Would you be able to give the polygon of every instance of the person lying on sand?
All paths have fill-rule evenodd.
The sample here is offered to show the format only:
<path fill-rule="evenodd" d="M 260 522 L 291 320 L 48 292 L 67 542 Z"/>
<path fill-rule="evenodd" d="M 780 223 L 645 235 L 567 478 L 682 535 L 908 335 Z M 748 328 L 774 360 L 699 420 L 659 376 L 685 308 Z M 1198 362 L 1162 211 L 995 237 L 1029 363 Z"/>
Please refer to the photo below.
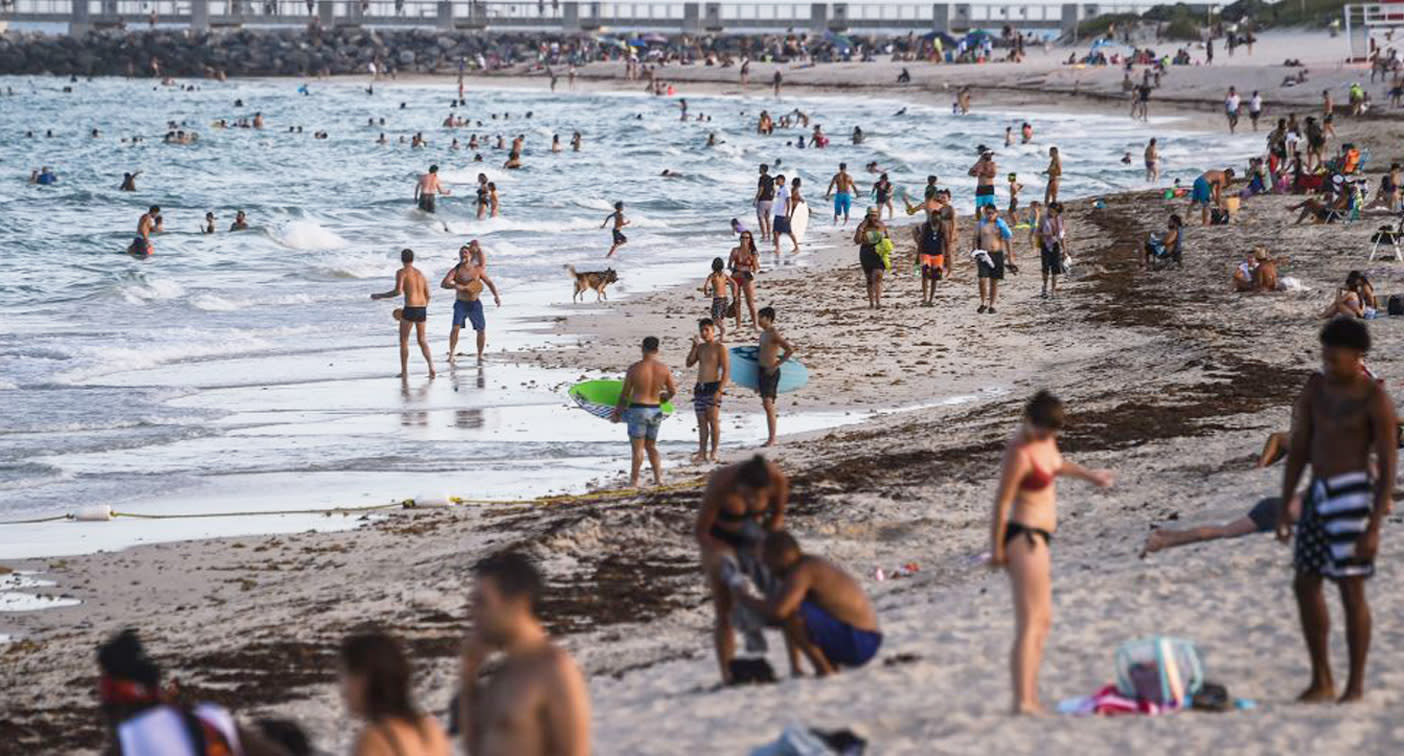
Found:
<path fill-rule="evenodd" d="M 526 755 L 587 756 L 590 752 L 590 700 L 584 677 L 571 655 L 552 642 L 537 613 L 545 583 L 539 571 L 524 555 L 510 553 L 490 556 L 473 567 L 475 581 L 470 600 L 472 628 L 461 649 L 461 689 L 457 709 L 465 754 L 472 756 L 517 756 Z M 481 673 L 489 655 L 500 652 L 502 660 L 486 678 Z"/>
<path fill-rule="evenodd" d="M 722 679 L 727 685 L 732 682 L 731 664 L 736 652 L 732 621 L 733 602 L 731 590 L 723 580 L 723 566 L 729 562 L 735 563 L 743 551 L 755 556 L 767 533 L 783 529 L 790 488 L 789 480 L 780 467 L 759 454 L 748 460 L 719 468 L 709 475 L 695 527 L 695 536 L 700 548 L 704 573 L 708 581 L 715 612 L 714 645 Z"/>
<path fill-rule="evenodd" d="M 781 624 L 784 630 L 793 676 L 801 676 L 799 653 L 809 660 L 817 677 L 838 673 L 839 667 L 861 667 L 877 655 L 883 639 L 873 606 L 857 581 L 840 567 L 825 559 L 804 553 L 795 539 L 784 530 L 768 534 L 763 544 L 763 560 L 773 574 L 784 582 L 770 599 L 755 595 L 755 590 L 743 573 L 732 573 L 730 583 L 735 601 Z"/>
<path fill-rule="evenodd" d="M 1175 547 L 1211 540 L 1236 538 L 1256 533 L 1266 533 L 1275 531 L 1281 499 L 1277 497 L 1265 497 L 1242 516 L 1223 524 L 1202 526 L 1183 529 L 1155 528 L 1147 537 L 1140 555 L 1143 559 L 1148 554 Z M 1293 523 L 1300 517 L 1300 497 L 1294 497 L 1289 503 L 1288 520 Z"/>

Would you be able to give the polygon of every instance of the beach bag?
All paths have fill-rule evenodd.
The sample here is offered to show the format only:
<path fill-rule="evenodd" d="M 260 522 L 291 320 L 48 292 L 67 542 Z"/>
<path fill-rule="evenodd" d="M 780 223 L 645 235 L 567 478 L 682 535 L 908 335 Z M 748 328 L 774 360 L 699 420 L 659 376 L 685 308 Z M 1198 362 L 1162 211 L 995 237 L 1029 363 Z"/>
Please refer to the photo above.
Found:
<path fill-rule="evenodd" d="M 1191 642 L 1166 636 L 1152 636 L 1124 643 L 1116 652 L 1115 661 L 1118 692 L 1125 697 L 1177 708 L 1185 705 L 1204 685 L 1203 667 L 1196 647 Z"/>
<path fill-rule="evenodd" d="M 890 238 L 884 236 L 875 246 L 875 250 L 882 260 L 883 265 L 885 270 L 892 270 L 891 255 L 894 250 L 894 245 Z"/>
<path fill-rule="evenodd" d="M 1387 311 L 1390 316 L 1399 316 L 1404 315 L 1404 295 L 1395 294 L 1389 296 L 1387 304 Z"/>
<path fill-rule="evenodd" d="M 1219 208 L 1212 208 L 1210 212 L 1210 225 L 1228 225 L 1230 218 L 1230 214 L 1227 209 Z"/>

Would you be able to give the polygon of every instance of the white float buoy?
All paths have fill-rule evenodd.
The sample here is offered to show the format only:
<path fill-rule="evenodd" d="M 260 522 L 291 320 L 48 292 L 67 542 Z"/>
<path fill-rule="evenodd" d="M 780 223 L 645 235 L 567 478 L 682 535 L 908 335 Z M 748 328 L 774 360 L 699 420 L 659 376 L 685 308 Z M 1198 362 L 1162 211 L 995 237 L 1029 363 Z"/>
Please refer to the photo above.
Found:
<path fill-rule="evenodd" d="M 107 521 L 112 519 L 112 508 L 108 505 L 103 504 L 99 505 L 89 505 L 78 510 L 74 517 L 75 520 L 85 522 Z"/>

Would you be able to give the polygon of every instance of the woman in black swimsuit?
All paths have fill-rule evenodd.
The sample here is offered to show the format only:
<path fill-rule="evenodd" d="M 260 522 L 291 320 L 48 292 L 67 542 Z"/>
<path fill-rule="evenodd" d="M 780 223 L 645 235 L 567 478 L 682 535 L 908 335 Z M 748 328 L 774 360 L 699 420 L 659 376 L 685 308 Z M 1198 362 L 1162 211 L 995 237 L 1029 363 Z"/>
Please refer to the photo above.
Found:
<path fill-rule="evenodd" d="M 880 255 L 877 251 L 877 246 L 888 234 L 887 228 L 880 219 L 880 209 L 876 207 L 868 208 L 866 216 L 855 231 L 854 242 L 859 245 L 859 262 L 865 276 L 868 304 L 871 309 L 881 308 L 882 278 L 886 268 Z"/>
<path fill-rule="evenodd" d="M 1057 436 L 1064 424 L 1063 403 L 1047 391 L 1039 391 L 1026 406 L 1023 425 L 1005 448 L 991 530 L 991 567 L 1008 569 L 1015 608 L 1016 635 L 1011 655 L 1011 674 L 1014 681 L 1012 712 L 1016 714 L 1034 714 L 1042 712 L 1037 690 L 1037 674 L 1045 641 L 1051 626 L 1051 557 L 1049 549 L 1056 524 L 1056 502 L 1055 479 L 1060 476 L 1078 477 L 1106 489 L 1114 480 L 1108 471 L 1092 471 L 1065 460 L 1057 448 Z"/>
<path fill-rule="evenodd" d="M 890 181 L 887 173 L 882 173 L 878 181 L 874 183 L 873 191 L 876 203 L 880 211 L 885 206 L 889 219 L 894 217 L 894 208 L 892 202 L 893 190 L 893 186 Z"/>
<path fill-rule="evenodd" d="M 735 639 L 731 623 L 733 600 L 731 591 L 722 578 L 723 564 L 736 559 L 738 552 L 756 551 L 767 533 L 782 530 L 789 491 L 789 479 L 778 466 L 758 454 L 746 461 L 722 467 L 710 475 L 696 523 L 695 535 L 700 548 L 703 568 L 708 580 L 716 616 L 714 642 L 722 679 L 729 684 L 731 680 L 730 664 L 735 654 Z"/>

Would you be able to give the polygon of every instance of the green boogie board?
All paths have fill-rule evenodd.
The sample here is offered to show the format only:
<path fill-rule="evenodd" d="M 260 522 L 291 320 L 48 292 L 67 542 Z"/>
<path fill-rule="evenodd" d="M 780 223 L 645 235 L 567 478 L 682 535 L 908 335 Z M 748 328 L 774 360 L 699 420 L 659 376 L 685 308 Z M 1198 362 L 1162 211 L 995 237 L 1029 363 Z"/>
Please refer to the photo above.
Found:
<path fill-rule="evenodd" d="M 594 415 L 603 419 L 609 419 L 619 401 L 623 386 L 623 380 L 603 379 L 583 382 L 572 386 L 568 392 L 573 401 L 581 408 Z M 671 402 L 665 402 L 660 406 L 665 415 L 670 415 L 675 411 Z"/>

